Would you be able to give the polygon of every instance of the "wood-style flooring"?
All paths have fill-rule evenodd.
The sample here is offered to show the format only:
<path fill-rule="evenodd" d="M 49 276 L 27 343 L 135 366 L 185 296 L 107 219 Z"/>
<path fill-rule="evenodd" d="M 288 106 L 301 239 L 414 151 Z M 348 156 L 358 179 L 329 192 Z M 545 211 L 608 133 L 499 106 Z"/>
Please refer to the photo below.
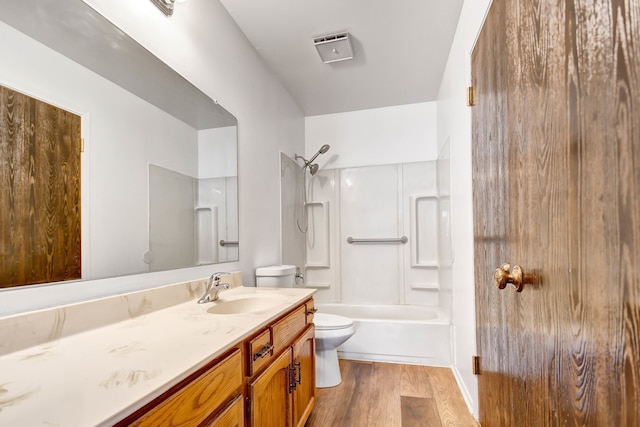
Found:
<path fill-rule="evenodd" d="M 315 407 L 306 423 L 306 427 L 466 427 L 475 427 L 479 425 L 469 412 L 450 369 L 435 367 L 340 360 L 343 381 L 340 385 L 332 388 L 317 389 Z"/>

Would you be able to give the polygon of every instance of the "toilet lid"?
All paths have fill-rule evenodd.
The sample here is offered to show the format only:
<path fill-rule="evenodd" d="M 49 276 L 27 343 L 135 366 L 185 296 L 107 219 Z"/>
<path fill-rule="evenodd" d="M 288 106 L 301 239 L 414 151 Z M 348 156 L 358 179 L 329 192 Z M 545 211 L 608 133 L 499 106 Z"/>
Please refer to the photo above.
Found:
<path fill-rule="evenodd" d="M 314 315 L 313 323 L 315 324 L 316 329 L 321 330 L 325 330 L 340 329 L 347 328 L 353 325 L 353 321 L 346 317 L 338 315 L 317 312 Z"/>

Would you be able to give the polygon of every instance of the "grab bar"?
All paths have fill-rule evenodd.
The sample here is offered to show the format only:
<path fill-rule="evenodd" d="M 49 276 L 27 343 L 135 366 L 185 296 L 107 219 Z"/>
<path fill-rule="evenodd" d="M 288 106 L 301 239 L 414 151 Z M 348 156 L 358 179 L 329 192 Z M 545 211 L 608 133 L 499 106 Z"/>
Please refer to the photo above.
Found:
<path fill-rule="evenodd" d="M 230 241 L 220 240 L 219 244 L 224 247 L 225 246 L 238 246 L 239 242 L 237 241 Z"/>
<path fill-rule="evenodd" d="M 348 244 L 361 243 L 398 243 L 405 244 L 408 242 L 408 238 L 405 236 L 398 238 L 375 238 L 367 239 L 348 237 L 346 240 Z"/>

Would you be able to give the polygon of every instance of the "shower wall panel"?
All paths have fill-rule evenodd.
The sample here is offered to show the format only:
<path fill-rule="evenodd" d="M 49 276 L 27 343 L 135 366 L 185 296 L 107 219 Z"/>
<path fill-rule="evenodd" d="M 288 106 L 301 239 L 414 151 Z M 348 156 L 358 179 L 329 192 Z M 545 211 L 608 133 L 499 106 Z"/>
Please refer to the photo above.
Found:
<path fill-rule="evenodd" d="M 400 219 L 401 206 L 400 193 L 401 175 L 396 165 L 383 166 L 343 169 L 340 174 L 340 241 L 342 265 L 341 273 L 342 291 L 342 302 L 356 304 L 397 304 L 403 302 L 402 294 L 398 286 L 402 278 L 401 266 L 403 251 L 402 244 L 395 243 L 347 244 L 347 238 L 362 239 L 378 239 L 399 238 L 404 234 Z"/>
<path fill-rule="evenodd" d="M 450 187 L 451 178 L 450 173 L 451 169 L 450 152 L 450 142 L 448 139 L 441 149 L 437 161 L 437 177 L 439 209 L 438 228 L 438 240 L 439 278 L 440 290 L 439 295 L 440 301 L 440 305 L 450 316 L 452 308 L 452 274 L 453 252 L 451 229 L 451 210 Z"/>
<path fill-rule="evenodd" d="M 315 299 L 319 302 L 340 302 L 341 287 L 340 274 L 340 249 L 339 242 L 340 238 L 339 215 L 340 210 L 339 189 L 338 185 L 340 170 L 321 170 L 308 181 L 308 208 L 309 229 L 306 235 L 306 245 L 305 284 L 319 289 Z"/>
<path fill-rule="evenodd" d="M 440 289 L 439 272 L 440 201 L 438 195 L 436 161 L 328 170 L 322 170 L 312 177 L 308 177 L 307 208 L 309 226 L 306 235 L 305 258 L 305 286 L 317 288 L 317 302 L 332 302 L 356 304 L 399 304 L 438 305 Z M 348 243 L 346 239 L 398 239 L 404 236 L 408 237 L 408 242 L 384 242 Z"/>
<path fill-rule="evenodd" d="M 195 179 L 189 176 L 164 168 L 154 165 L 149 165 L 149 246 L 152 256 L 149 266 L 149 271 L 157 271 L 192 266 L 195 259 L 195 225 L 194 204 L 196 188 Z"/>
<path fill-rule="evenodd" d="M 402 197 L 403 209 L 402 214 L 403 222 L 409 241 L 404 247 L 402 266 L 404 274 L 402 283 L 405 303 L 425 305 L 438 305 L 439 298 L 438 219 L 439 202 L 437 188 L 436 162 L 428 162 L 406 163 L 399 166 L 402 172 Z"/>
<path fill-rule="evenodd" d="M 292 159 L 283 153 L 280 153 L 281 181 L 280 179 L 281 225 L 281 250 L 282 264 L 293 265 L 299 267 L 302 271 L 305 261 L 304 255 L 305 247 L 305 236 L 300 229 L 304 227 L 303 220 L 303 211 L 304 207 L 303 192 L 304 174 L 299 165 Z"/>
<path fill-rule="evenodd" d="M 215 262 L 224 262 L 238 259 L 238 246 L 220 246 L 220 240 L 231 241 L 238 241 L 237 213 L 237 203 L 235 198 L 237 194 L 237 177 L 220 177 L 218 178 L 206 178 L 197 180 L 196 217 L 199 225 L 196 235 L 196 246 L 202 252 L 196 254 L 198 262 L 204 264 Z M 212 224 L 206 223 L 207 217 Z M 207 210 L 211 213 L 206 215 Z"/>

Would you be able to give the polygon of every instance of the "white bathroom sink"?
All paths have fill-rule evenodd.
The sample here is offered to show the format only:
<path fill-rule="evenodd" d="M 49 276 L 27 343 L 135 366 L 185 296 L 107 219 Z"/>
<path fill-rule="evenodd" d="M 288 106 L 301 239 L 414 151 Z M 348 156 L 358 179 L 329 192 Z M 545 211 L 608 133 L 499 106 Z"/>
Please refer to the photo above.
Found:
<path fill-rule="evenodd" d="M 240 295 L 228 297 L 222 296 L 206 311 L 211 314 L 234 314 L 251 313 L 266 310 L 282 303 L 280 296 L 275 295 L 263 294 L 251 294 L 249 295 Z"/>

